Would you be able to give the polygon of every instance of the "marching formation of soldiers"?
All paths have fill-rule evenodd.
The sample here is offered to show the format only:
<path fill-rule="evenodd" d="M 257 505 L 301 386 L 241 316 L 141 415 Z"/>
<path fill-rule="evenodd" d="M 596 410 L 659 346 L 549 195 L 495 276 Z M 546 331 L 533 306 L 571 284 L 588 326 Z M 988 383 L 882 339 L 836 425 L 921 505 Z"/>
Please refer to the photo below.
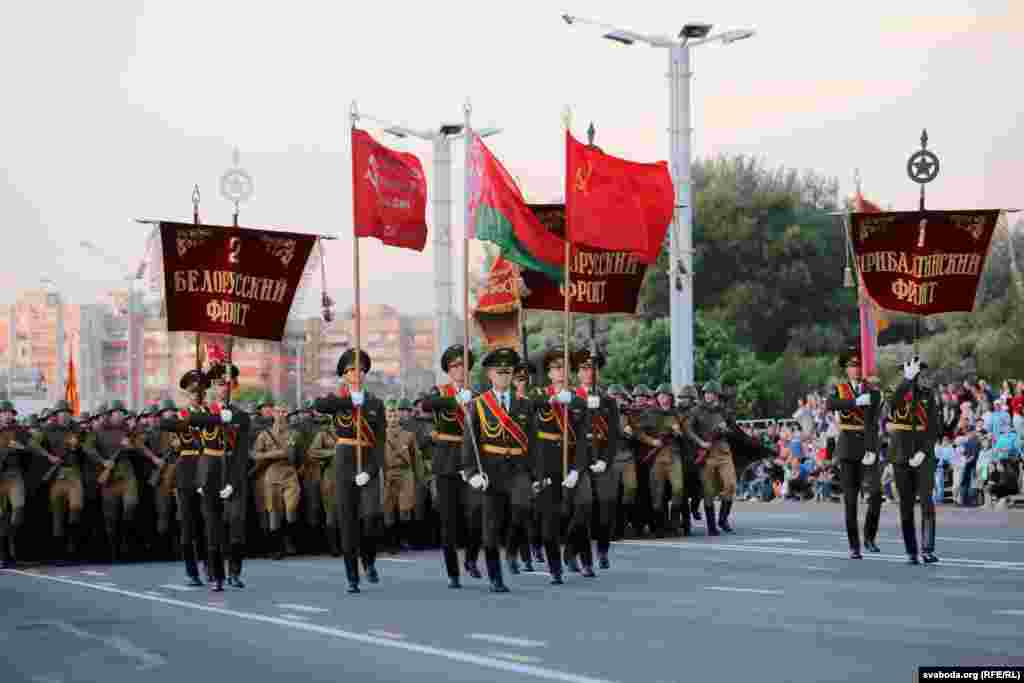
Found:
<path fill-rule="evenodd" d="M 477 359 L 456 345 L 440 358 L 448 380 L 414 402 L 382 399 L 361 388 L 372 361 L 366 352 L 347 351 L 338 361 L 339 390 L 292 411 L 266 395 L 247 411 L 230 402 L 239 369 L 222 361 L 187 373 L 179 381 L 183 405 L 167 400 L 134 416 L 118 400 L 92 415 L 72 416 L 66 401 L 29 423 L 19 423 L 14 405 L 0 402 L 0 554 L 5 568 L 17 563 L 16 535 L 25 522 L 25 502 L 35 490 L 46 490 L 53 529 L 46 559 L 79 560 L 85 504 L 98 499 L 110 561 L 171 556 L 183 560 L 190 585 L 203 586 L 200 564 L 213 591 L 243 587 L 242 568 L 252 510 L 273 558 L 323 550 L 344 560 L 350 592 L 359 592 L 360 577 L 378 583 L 377 550 L 440 547 L 450 588 L 461 588 L 462 574 L 481 580 L 480 555 L 493 591 L 507 592 L 503 573 L 532 572 L 543 563 L 553 585 L 563 584 L 567 572 L 593 579 L 596 569 L 610 569 L 610 542 L 629 536 L 688 536 L 693 522 L 703 520 L 709 537 L 732 532 L 730 514 L 737 481 L 729 439 L 741 433 L 714 382 L 673 395 L 671 388 L 603 386 L 597 380 L 605 359 L 598 352 L 551 350 L 534 367 L 511 348 L 492 349 L 483 359 L 488 389 L 475 394 L 467 379 Z"/>

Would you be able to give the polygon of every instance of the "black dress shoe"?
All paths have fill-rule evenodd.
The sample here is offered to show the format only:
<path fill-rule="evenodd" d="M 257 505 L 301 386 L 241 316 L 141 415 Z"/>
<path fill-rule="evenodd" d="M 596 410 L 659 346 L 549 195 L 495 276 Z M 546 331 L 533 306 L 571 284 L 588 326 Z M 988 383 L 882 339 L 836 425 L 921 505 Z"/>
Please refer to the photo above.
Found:
<path fill-rule="evenodd" d="M 211 588 L 211 592 L 224 592 L 224 587 L 222 582 L 218 580 L 214 582 Z"/>
<path fill-rule="evenodd" d="M 451 589 L 461 589 L 460 577 L 449 577 L 449 581 L 448 586 Z"/>
<path fill-rule="evenodd" d="M 610 569 L 610 563 L 607 554 L 603 553 L 600 553 L 598 562 L 599 568 L 604 569 Z"/>
<path fill-rule="evenodd" d="M 201 587 L 205 585 L 198 576 L 190 576 L 186 585 L 193 587 Z"/>
<path fill-rule="evenodd" d="M 849 550 L 849 559 L 863 559 L 863 556 L 860 550 L 854 549 Z"/>
<path fill-rule="evenodd" d="M 734 533 L 734 530 L 729 523 L 728 520 L 719 520 L 719 526 L 724 532 L 729 533 Z"/>
<path fill-rule="evenodd" d="M 915 555 L 909 555 L 908 557 L 907 564 L 910 565 L 919 565 L 920 563 L 917 556 Z"/>
<path fill-rule="evenodd" d="M 520 575 L 520 570 L 518 562 L 514 559 L 510 558 L 507 562 L 508 569 L 511 574 L 516 575 Z"/>
<path fill-rule="evenodd" d="M 592 566 L 585 565 L 582 569 L 582 576 L 589 578 L 595 578 L 596 576 Z"/>
<path fill-rule="evenodd" d="M 880 553 L 880 548 L 872 541 L 866 541 L 864 545 L 865 549 L 873 553 Z"/>
<path fill-rule="evenodd" d="M 528 573 L 533 573 L 535 570 L 533 566 L 532 561 L 528 560 L 524 562 L 522 571 Z"/>
<path fill-rule="evenodd" d="M 228 578 L 228 584 L 236 588 L 241 589 L 245 588 L 245 584 L 242 581 L 239 576 L 232 576 Z"/>
<path fill-rule="evenodd" d="M 552 578 L 550 582 L 551 585 L 563 585 L 564 583 L 563 579 L 561 574 L 555 574 Z"/>
<path fill-rule="evenodd" d="M 467 560 L 464 565 L 464 569 L 468 575 L 475 579 L 481 579 L 482 575 L 477 566 L 476 562 L 470 561 Z"/>
<path fill-rule="evenodd" d="M 366 568 L 366 573 L 368 582 L 372 584 L 376 584 L 380 582 L 379 574 L 374 564 Z"/>
<path fill-rule="evenodd" d="M 925 564 L 931 564 L 939 562 L 939 558 L 930 552 L 922 553 L 922 558 Z"/>
<path fill-rule="evenodd" d="M 580 568 L 575 558 L 568 555 L 565 559 L 564 565 L 572 572 L 575 573 L 580 573 Z"/>
<path fill-rule="evenodd" d="M 495 593 L 506 593 L 510 592 L 503 582 L 499 580 L 491 582 L 490 592 Z"/>
<path fill-rule="evenodd" d="M 359 585 L 356 583 L 350 583 L 347 592 L 350 594 L 356 594 L 360 593 Z"/>

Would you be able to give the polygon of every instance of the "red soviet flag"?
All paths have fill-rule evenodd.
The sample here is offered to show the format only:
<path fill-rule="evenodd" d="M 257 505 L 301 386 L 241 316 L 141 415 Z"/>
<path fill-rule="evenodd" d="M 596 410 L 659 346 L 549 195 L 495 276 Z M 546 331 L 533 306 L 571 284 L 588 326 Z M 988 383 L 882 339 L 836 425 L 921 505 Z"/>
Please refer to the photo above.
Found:
<path fill-rule="evenodd" d="M 352 129 L 354 231 L 355 237 L 374 237 L 388 245 L 422 251 L 426 243 L 427 227 L 425 220 L 427 188 L 421 163 L 415 155 L 395 151 L 380 144 L 363 130 Z"/>
<path fill-rule="evenodd" d="M 596 148 L 583 145 L 566 131 L 566 223 L 569 240 L 574 243 L 604 250 L 633 252 L 645 263 L 654 263 L 657 259 L 674 210 L 675 194 L 667 163 L 636 163 L 608 155 Z"/>

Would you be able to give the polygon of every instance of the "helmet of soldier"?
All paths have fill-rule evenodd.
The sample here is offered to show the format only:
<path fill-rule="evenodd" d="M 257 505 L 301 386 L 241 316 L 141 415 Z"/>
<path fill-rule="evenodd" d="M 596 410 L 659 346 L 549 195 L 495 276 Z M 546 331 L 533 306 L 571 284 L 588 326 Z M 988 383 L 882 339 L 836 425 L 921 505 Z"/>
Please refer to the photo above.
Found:
<path fill-rule="evenodd" d="M 655 393 L 658 395 L 666 395 L 672 398 L 673 393 L 671 385 L 667 383 L 661 383 L 657 388 Z"/>
<path fill-rule="evenodd" d="M 706 382 L 702 388 L 703 394 L 713 394 L 717 396 L 721 396 L 722 392 L 722 388 L 719 382 L 713 380 Z"/>
<path fill-rule="evenodd" d="M 0 402 L 0 413 L 12 413 L 15 415 L 19 414 L 13 403 L 9 400 L 4 400 Z"/>

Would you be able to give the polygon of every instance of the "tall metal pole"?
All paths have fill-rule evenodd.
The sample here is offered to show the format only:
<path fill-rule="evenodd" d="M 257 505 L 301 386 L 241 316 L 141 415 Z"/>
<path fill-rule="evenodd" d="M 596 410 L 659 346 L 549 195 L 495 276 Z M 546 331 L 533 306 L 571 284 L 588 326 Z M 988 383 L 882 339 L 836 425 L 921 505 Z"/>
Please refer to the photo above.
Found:
<path fill-rule="evenodd" d="M 7 398 L 13 402 L 13 376 L 15 371 L 16 359 L 16 344 L 17 340 L 16 327 L 16 304 L 10 304 L 9 309 L 8 338 L 8 353 L 7 364 L 8 368 L 7 377 Z"/>
<path fill-rule="evenodd" d="M 439 365 L 442 351 L 453 344 L 453 283 L 451 226 L 452 222 L 451 153 L 451 142 L 448 135 L 441 133 L 433 136 L 433 172 L 434 190 L 432 200 L 434 243 L 435 310 L 436 320 L 433 355 L 435 366 L 435 374 L 439 383 L 444 381 L 444 373 Z"/>
<path fill-rule="evenodd" d="M 66 361 L 65 352 L 65 336 L 64 323 L 63 300 L 58 290 L 55 295 L 56 307 L 56 333 L 57 355 L 57 368 L 56 377 L 57 379 L 56 400 L 62 399 L 64 395 L 66 378 L 65 375 L 65 365 Z"/>
<path fill-rule="evenodd" d="M 694 383 L 693 245 L 692 240 L 693 221 L 691 179 L 692 138 L 690 88 L 692 73 L 690 67 L 690 47 L 684 44 L 669 49 L 670 120 L 670 160 L 674 186 L 676 191 L 676 202 L 670 234 L 669 288 L 671 336 L 671 365 L 673 390 L 678 393 L 683 385 Z"/>
<path fill-rule="evenodd" d="M 296 409 L 302 409 L 303 405 L 302 401 L 303 391 L 303 382 L 304 340 L 301 340 L 296 343 L 297 355 L 296 397 Z"/>
<path fill-rule="evenodd" d="M 128 335 L 127 339 L 128 371 L 128 381 L 126 389 L 125 404 L 133 411 L 138 410 L 137 399 L 137 383 L 136 374 L 137 370 L 138 336 L 135 326 L 136 309 L 135 302 L 134 281 L 128 279 Z"/>

